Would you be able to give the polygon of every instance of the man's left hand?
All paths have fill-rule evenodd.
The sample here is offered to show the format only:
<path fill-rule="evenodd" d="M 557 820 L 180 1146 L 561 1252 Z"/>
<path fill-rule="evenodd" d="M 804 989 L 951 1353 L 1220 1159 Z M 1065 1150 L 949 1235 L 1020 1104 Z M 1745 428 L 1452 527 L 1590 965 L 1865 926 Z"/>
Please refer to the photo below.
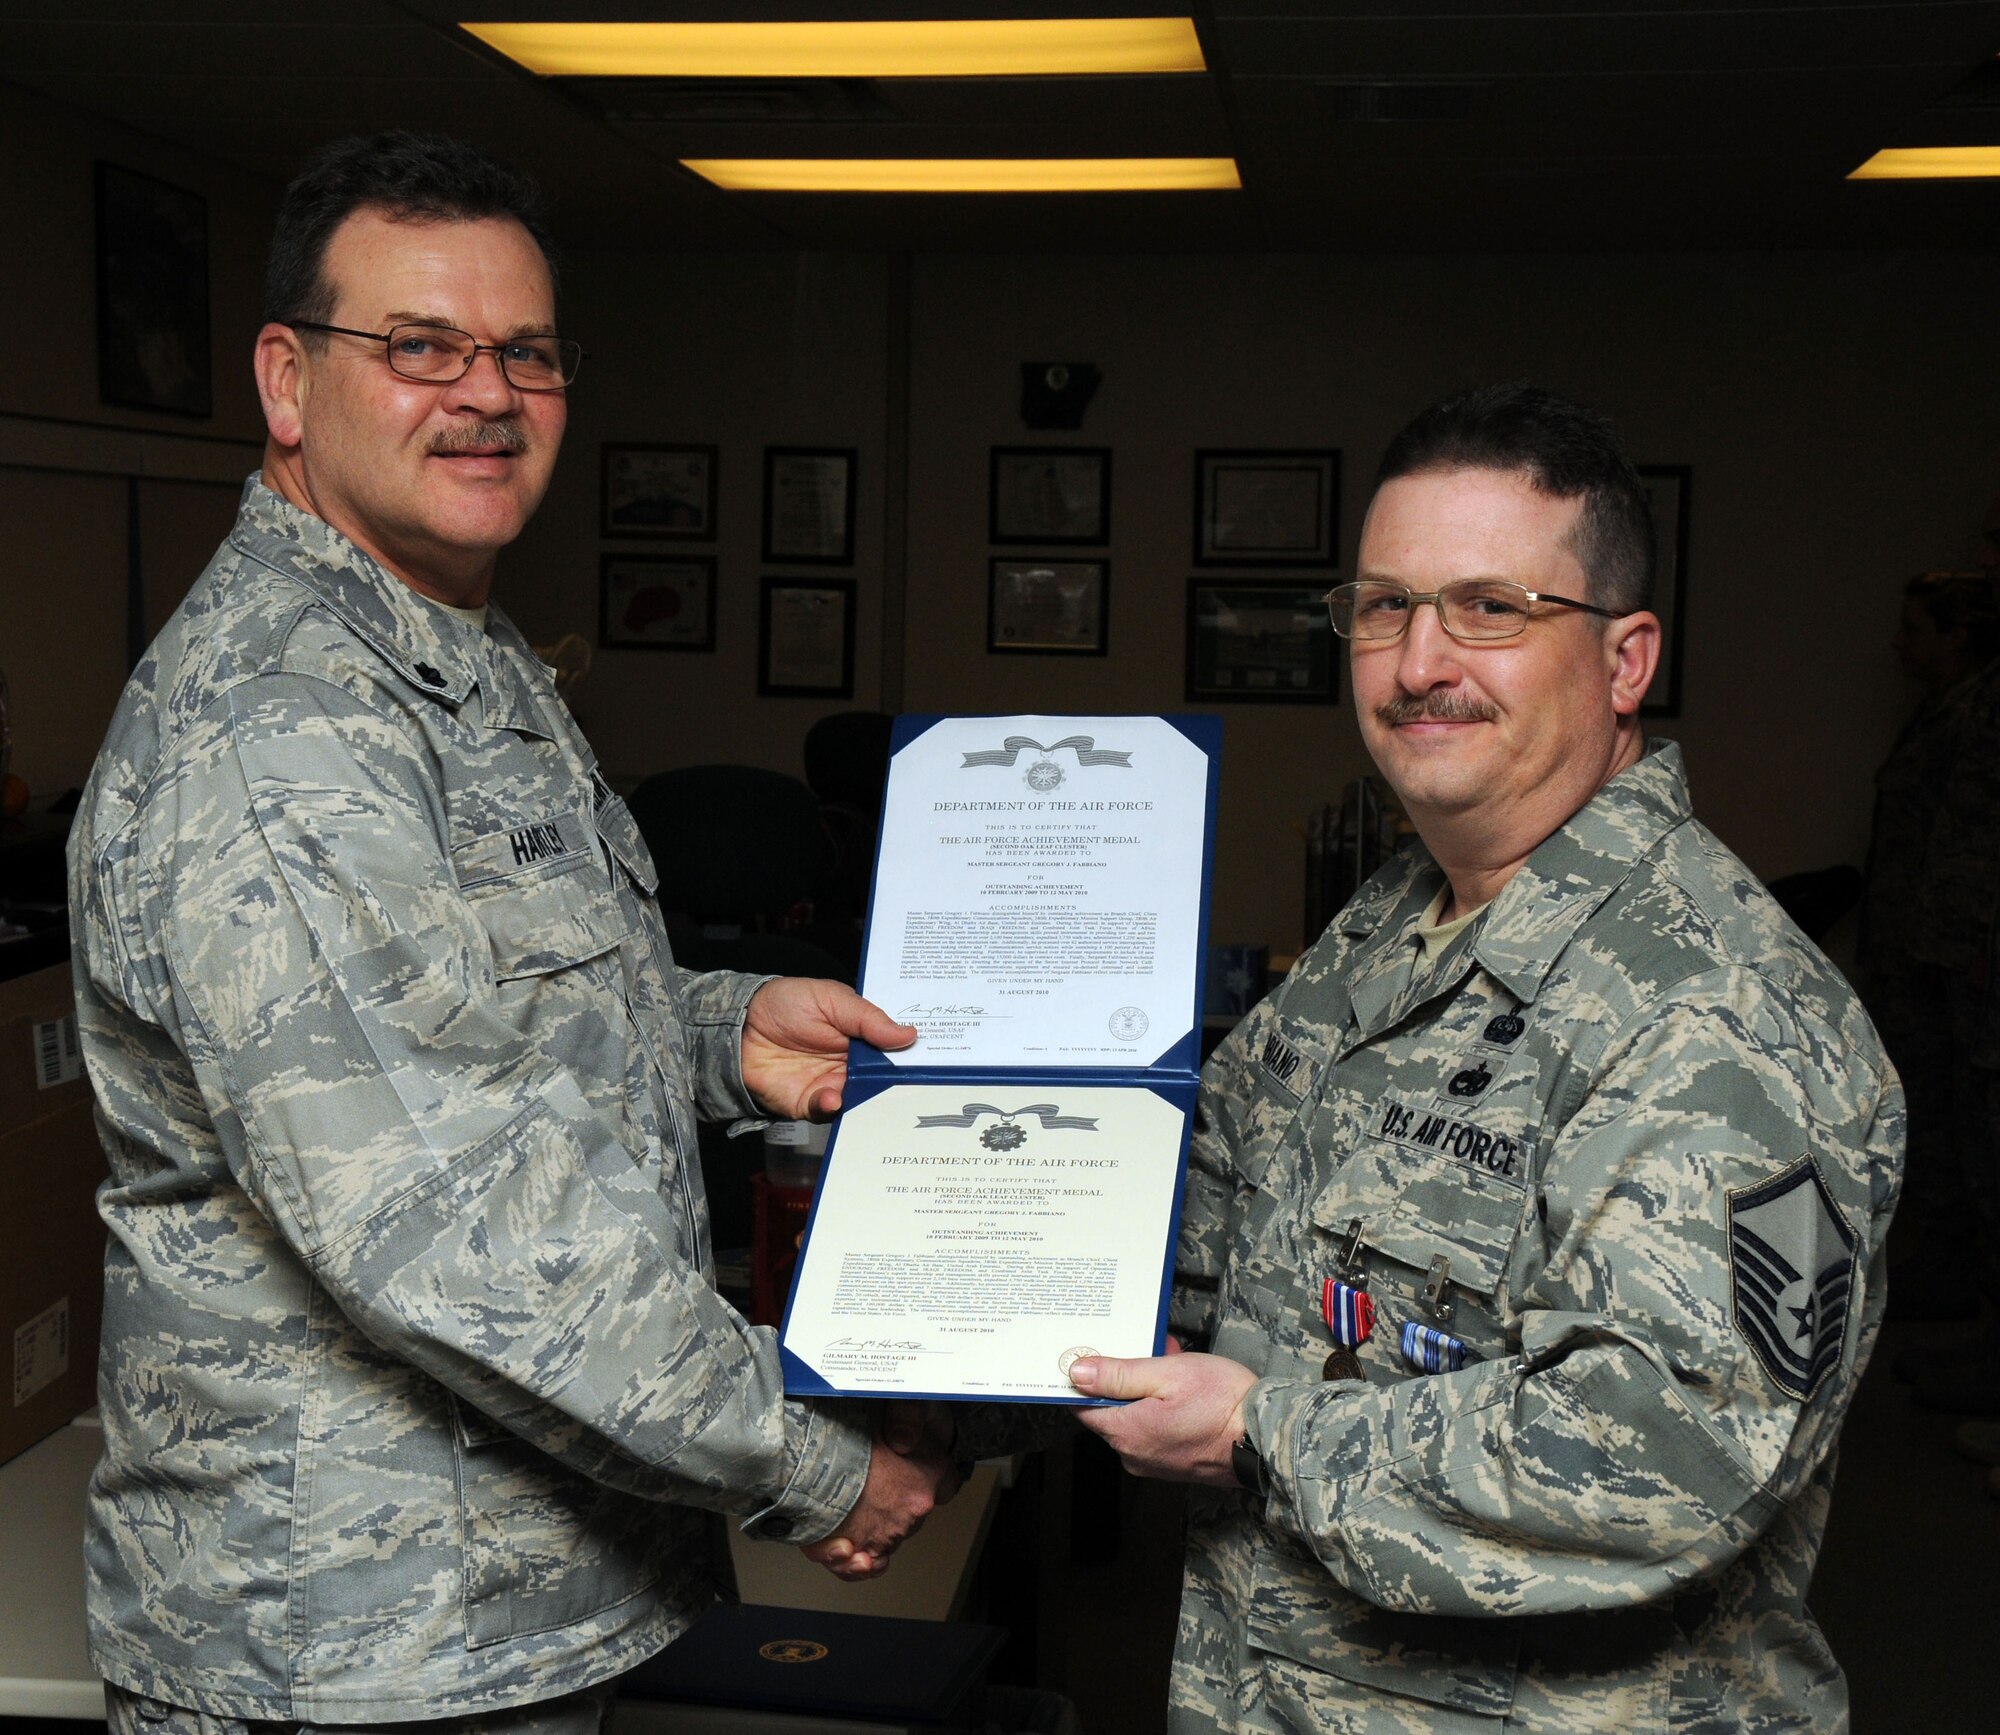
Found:
<path fill-rule="evenodd" d="M 829 980 L 785 977 L 765 983 L 749 1002 L 741 1046 L 743 1081 L 762 1107 L 780 1118 L 826 1120 L 840 1109 L 849 1038 L 858 1036 L 885 1050 L 905 1048 L 916 1039 L 916 1029 L 899 1023 L 843 984 Z"/>
<path fill-rule="evenodd" d="M 1089 1408 L 1076 1411 L 1080 1423 L 1110 1443 L 1129 1472 L 1144 1477 L 1230 1487 L 1237 1485 L 1231 1465 L 1231 1446 L 1244 1435 L 1243 1399 L 1258 1379 L 1248 1368 L 1223 1356 L 1181 1352 L 1170 1338 L 1167 1356 L 1131 1360 L 1099 1356 L 1079 1359 L 1070 1367 L 1070 1381 L 1086 1396 L 1128 1400 L 1121 1408 Z"/>

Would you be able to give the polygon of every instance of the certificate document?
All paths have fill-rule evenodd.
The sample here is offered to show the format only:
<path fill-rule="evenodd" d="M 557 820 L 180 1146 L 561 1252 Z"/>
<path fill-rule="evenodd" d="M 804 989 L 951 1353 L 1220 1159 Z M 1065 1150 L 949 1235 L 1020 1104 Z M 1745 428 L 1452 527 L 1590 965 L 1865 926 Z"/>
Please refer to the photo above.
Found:
<path fill-rule="evenodd" d="M 1188 1109 L 1142 1086 L 972 1090 L 956 1085 L 894 1083 L 844 1113 L 838 1155 L 825 1169 L 783 1339 L 789 1391 L 1080 1402 L 1065 1375 L 1079 1355 L 1147 1356 L 1155 1353 L 1163 1293 L 1162 1247 L 1171 1246 Z"/>
<path fill-rule="evenodd" d="M 1019 717 L 938 719 L 892 756 L 861 987 L 866 996 L 921 1032 L 915 1046 L 886 1056 L 900 1070 L 952 1067 L 1149 1066 L 1185 1034 L 1201 957 L 1210 754 L 1165 717 Z"/>
<path fill-rule="evenodd" d="M 1201 976 L 1220 725 L 1206 717 L 1023 716 L 899 719 L 896 725 L 860 989 L 921 1033 L 914 1048 L 893 1053 L 852 1045 L 844 1110 L 832 1133 L 779 1340 L 788 1392 L 1077 1404 L 1067 1367 L 1080 1355 L 1147 1356 L 1161 1348 L 1198 1063 Z"/>

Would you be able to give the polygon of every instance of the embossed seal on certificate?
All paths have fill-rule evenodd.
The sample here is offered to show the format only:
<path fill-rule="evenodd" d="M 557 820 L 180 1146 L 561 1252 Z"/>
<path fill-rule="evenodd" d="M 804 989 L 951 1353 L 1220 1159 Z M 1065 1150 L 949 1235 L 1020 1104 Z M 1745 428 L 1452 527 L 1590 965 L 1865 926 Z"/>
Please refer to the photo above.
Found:
<path fill-rule="evenodd" d="M 1149 1028 L 1149 1018 L 1144 1010 L 1135 1006 L 1124 1006 L 1111 1013 L 1108 1023 L 1109 1032 L 1119 1041 L 1134 1041 L 1144 1036 Z"/>
<path fill-rule="evenodd" d="M 1076 1346 L 1063 1350 L 1056 1359 L 1059 1370 L 1066 1380 L 1072 1366 L 1079 1358 L 1096 1356 L 1099 1352 L 1089 1346 Z"/>

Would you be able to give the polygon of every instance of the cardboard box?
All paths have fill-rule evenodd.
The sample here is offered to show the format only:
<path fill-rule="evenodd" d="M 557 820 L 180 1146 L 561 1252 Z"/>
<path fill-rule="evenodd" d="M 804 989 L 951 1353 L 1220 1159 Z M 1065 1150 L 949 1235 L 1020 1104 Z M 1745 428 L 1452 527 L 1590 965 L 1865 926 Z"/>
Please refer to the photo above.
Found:
<path fill-rule="evenodd" d="M 0 1136 L 90 1098 L 78 1042 L 70 964 L 64 962 L 0 983 Z"/>
<path fill-rule="evenodd" d="M 0 1133 L 0 1463 L 12 1458 L 96 1403 L 95 1380 L 102 1301 L 105 1234 L 93 1197 L 107 1167 L 94 1127 L 91 1097 L 85 1088 L 55 1112 Z"/>

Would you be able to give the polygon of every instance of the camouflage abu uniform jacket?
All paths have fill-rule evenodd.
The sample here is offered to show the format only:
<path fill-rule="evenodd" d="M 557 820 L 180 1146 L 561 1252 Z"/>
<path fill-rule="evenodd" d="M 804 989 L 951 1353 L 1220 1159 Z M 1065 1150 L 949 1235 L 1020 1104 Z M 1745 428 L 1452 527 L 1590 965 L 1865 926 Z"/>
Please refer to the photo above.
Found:
<path fill-rule="evenodd" d="M 161 1700 L 226 1716 L 347 1722 L 455 1715 L 558 1695 L 621 1671 L 676 1636 L 711 1596 L 708 1511 L 741 1514 L 756 1534 L 810 1541 L 831 1531 L 862 1490 L 869 1442 L 849 1421 L 783 1399 L 773 1333 L 748 1327 L 714 1293 L 691 1114 L 754 1114 L 737 1070 L 740 1024 L 755 977 L 681 975 L 667 954 L 648 853 L 534 655 L 497 610 L 484 633 L 430 605 L 318 520 L 251 480 L 236 529 L 133 676 L 89 785 L 71 842 L 78 1004 L 112 1177 L 99 1194 L 110 1235 L 100 1392 L 107 1444 L 90 1495 L 87 1547 L 91 1658 L 111 1681 Z"/>
<path fill-rule="evenodd" d="M 1412 929 L 1443 881 L 1422 850 L 1389 864 L 1209 1063 L 1178 1252 L 1177 1325 L 1260 1373 L 1245 1410 L 1272 1484 L 1267 1498 L 1196 1491 L 1173 1689 L 1175 1728 L 1385 1732 L 1837 1730 L 1845 1726 L 1845 1684 L 1803 1602 L 1827 1512 L 1836 1432 L 1878 1328 L 1882 1242 L 1899 1183 L 1901 1092 L 1851 991 L 1689 811 L 1677 747 L 1658 743 L 1536 851 L 1480 918 L 1414 974 Z M 1349 1239 L 1380 1318 L 1361 1354 L 1367 1383 L 1323 1383 L 1322 1281 L 1337 1273 Z M 1455 1373 L 1415 1375 L 1397 1352 L 1410 1320 L 1453 1332 L 1477 1359 Z"/>

